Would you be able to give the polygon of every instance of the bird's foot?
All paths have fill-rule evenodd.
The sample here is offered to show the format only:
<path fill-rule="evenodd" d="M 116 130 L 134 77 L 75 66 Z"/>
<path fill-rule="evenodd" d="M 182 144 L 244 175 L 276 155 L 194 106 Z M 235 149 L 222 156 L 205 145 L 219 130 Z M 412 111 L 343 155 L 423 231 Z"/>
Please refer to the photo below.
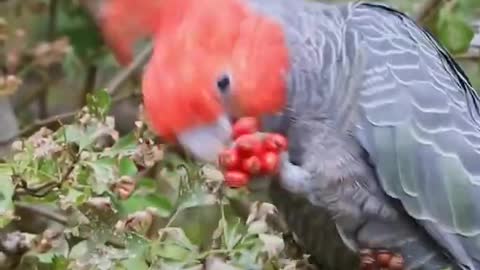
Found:
<path fill-rule="evenodd" d="M 310 191 L 310 187 L 312 176 L 309 172 L 305 170 L 301 167 L 290 162 L 289 155 L 286 151 L 280 155 L 279 170 L 280 180 L 282 187 L 292 193 L 299 195 L 307 193 Z"/>
<path fill-rule="evenodd" d="M 374 250 L 370 249 L 361 249 L 360 252 L 360 270 L 404 270 L 404 262 L 403 258 L 400 254 L 396 254 L 388 250 L 382 249 L 378 249 Z"/>

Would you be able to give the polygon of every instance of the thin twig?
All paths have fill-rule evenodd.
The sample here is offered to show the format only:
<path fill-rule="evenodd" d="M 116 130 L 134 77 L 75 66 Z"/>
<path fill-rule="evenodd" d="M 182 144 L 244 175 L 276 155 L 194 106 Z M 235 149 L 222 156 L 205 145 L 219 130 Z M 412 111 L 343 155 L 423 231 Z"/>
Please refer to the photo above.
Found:
<path fill-rule="evenodd" d="M 50 43 L 51 42 L 53 41 L 56 35 L 57 21 L 58 1 L 56 0 L 50 0 L 49 11 L 49 16 L 47 32 L 47 39 Z M 39 106 L 39 114 L 40 118 L 45 118 L 48 114 L 48 85 L 46 91 L 41 92 L 39 98 L 38 102 Z M 48 84 L 48 80 L 47 83 Z"/>
<path fill-rule="evenodd" d="M 53 211 L 50 211 L 42 207 L 28 204 L 21 202 L 15 202 L 15 207 L 28 211 L 34 214 L 36 214 L 57 222 L 63 225 L 68 225 L 68 219 L 64 215 L 57 213 Z"/>
<path fill-rule="evenodd" d="M 149 58 L 151 54 L 152 50 L 152 45 L 148 44 L 135 58 L 128 66 L 123 69 L 117 74 L 114 77 L 106 86 L 106 91 L 112 94 L 116 93 L 121 86 L 132 76 L 141 69 L 145 65 Z"/>
<path fill-rule="evenodd" d="M 47 126 L 51 125 L 56 122 L 60 123 L 60 122 L 68 120 L 69 118 L 73 118 L 78 112 L 79 111 L 71 111 L 73 112 L 68 112 L 52 116 L 41 120 L 37 120 L 32 124 L 26 127 L 20 131 L 17 137 L 23 137 L 28 135 L 32 133 L 39 128 L 43 126 Z"/>
<path fill-rule="evenodd" d="M 440 7 L 443 2 L 443 0 L 428 0 L 420 9 L 416 17 L 416 21 L 421 24 L 423 25 L 427 19 L 431 17 Z"/>
<path fill-rule="evenodd" d="M 152 44 L 147 44 L 145 48 L 141 51 L 129 65 L 121 70 L 107 83 L 106 87 L 106 91 L 112 94 L 116 93 L 120 87 L 141 69 L 142 69 L 148 60 L 151 54 L 153 48 Z M 80 4 L 85 8 L 92 18 L 98 21 L 100 20 L 100 13 L 102 1 L 94 0 L 80 0 Z"/>
<path fill-rule="evenodd" d="M 71 111 L 52 116 L 44 119 L 35 121 L 31 124 L 23 129 L 18 133 L 16 137 L 24 137 L 29 135 L 39 128 L 43 126 L 49 126 L 55 123 L 62 124 L 71 120 L 80 110 L 74 110 L 76 111 Z M 117 103 L 124 100 L 130 98 L 135 97 L 139 94 L 134 92 L 127 95 L 118 96 L 113 99 L 113 103 Z"/>
<path fill-rule="evenodd" d="M 22 111 L 32 103 L 35 101 L 48 90 L 48 83 L 42 82 L 41 81 L 41 86 L 37 89 L 31 93 L 27 93 L 25 97 L 16 104 L 14 109 L 15 113 L 18 113 Z"/>
<path fill-rule="evenodd" d="M 253 203 L 243 198 L 237 198 L 233 196 L 229 196 L 227 193 L 226 197 L 229 201 L 230 205 L 235 213 L 245 221 L 246 221 L 250 213 L 250 208 L 253 204 Z M 282 232 L 288 232 L 288 226 L 285 222 L 279 215 L 275 214 L 268 214 L 266 221 L 270 228 Z"/>
<path fill-rule="evenodd" d="M 30 195 L 36 197 L 44 197 L 46 193 L 54 187 L 57 186 L 58 181 L 54 181 L 48 182 L 39 186 L 33 187 L 28 187 L 27 181 L 23 180 L 20 183 L 21 189 L 17 189 L 15 192 L 15 195 L 18 196 Z M 43 190 L 47 190 L 48 191 L 43 191 Z"/>
<path fill-rule="evenodd" d="M 59 181 L 54 180 L 33 188 L 29 187 L 26 181 L 22 179 L 20 182 L 21 186 L 21 189 L 15 191 L 15 196 L 22 196 L 27 195 L 39 198 L 45 197 L 56 188 L 61 188 L 62 184 L 67 181 L 73 171 L 77 165 L 80 159 L 80 154 L 75 154 L 70 152 L 71 148 L 68 148 L 70 155 L 71 153 L 72 161 L 68 168 L 62 176 Z"/>
<path fill-rule="evenodd" d="M 455 58 L 459 60 L 474 61 L 480 61 L 480 52 L 475 52 L 471 51 L 473 52 L 468 52 L 463 54 L 455 55 Z"/>
<path fill-rule="evenodd" d="M 49 11 L 49 17 L 47 34 L 47 38 L 50 42 L 54 40 L 56 33 L 56 22 L 58 5 L 58 1 L 56 0 L 50 0 Z"/>
<path fill-rule="evenodd" d="M 85 83 L 83 92 L 83 96 L 81 105 L 82 107 L 86 105 L 87 103 L 87 98 L 88 94 L 92 93 L 95 87 L 95 83 L 97 75 L 97 66 L 94 64 L 89 64 L 87 68 L 87 71 Z"/>

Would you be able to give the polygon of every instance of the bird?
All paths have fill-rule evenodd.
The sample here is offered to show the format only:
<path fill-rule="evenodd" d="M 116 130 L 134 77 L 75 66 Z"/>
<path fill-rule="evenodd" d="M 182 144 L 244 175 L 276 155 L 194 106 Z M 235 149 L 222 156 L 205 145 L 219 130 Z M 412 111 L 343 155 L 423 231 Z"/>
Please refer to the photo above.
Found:
<path fill-rule="evenodd" d="M 100 25 L 104 38 L 121 64 L 131 63 L 134 43 L 144 37 L 151 37 L 153 50 L 144 71 L 142 82 L 143 101 L 146 115 L 153 130 L 168 142 L 179 144 L 199 160 L 214 163 L 222 149 L 231 142 L 232 121 L 241 117 L 254 117 L 261 120 L 263 132 L 279 132 L 289 139 L 288 151 L 282 153 L 279 173 L 270 180 L 269 194 L 292 231 L 322 269 L 412 269 L 480 269 L 480 205 L 476 203 L 480 193 L 480 123 L 479 98 L 468 77 L 446 48 L 435 37 L 406 14 L 387 5 L 360 1 L 338 4 L 294 0 L 108 0 L 100 7 Z"/>

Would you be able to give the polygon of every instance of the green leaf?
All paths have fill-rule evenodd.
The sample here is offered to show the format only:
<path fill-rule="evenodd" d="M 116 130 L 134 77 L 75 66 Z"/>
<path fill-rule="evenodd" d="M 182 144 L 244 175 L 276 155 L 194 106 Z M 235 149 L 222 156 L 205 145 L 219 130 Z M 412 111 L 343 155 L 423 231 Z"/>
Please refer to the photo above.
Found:
<path fill-rule="evenodd" d="M 150 269 L 145 260 L 146 259 L 141 256 L 135 255 L 130 258 L 124 261 L 122 261 L 122 265 L 128 269 L 148 270 Z"/>
<path fill-rule="evenodd" d="M 170 215 L 173 209 L 173 207 L 169 200 L 162 196 L 157 194 L 153 194 L 143 195 L 133 194 L 129 199 L 119 202 L 121 210 L 124 215 L 130 214 L 135 212 L 143 210 L 148 207 L 154 207 L 157 211 L 160 216 L 166 217 Z"/>
<path fill-rule="evenodd" d="M 69 188 L 65 197 L 64 198 L 65 201 L 70 202 L 75 205 L 77 205 L 77 206 L 82 204 L 88 200 L 91 194 L 90 195 L 88 191 L 84 191 L 82 192 L 77 190 L 73 188 Z"/>
<path fill-rule="evenodd" d="M 94 173 L 94 177 L 92 185 L 92 189 L 98 194 L 100 194 L 107 191 L 110 183 L 116 178 L 115 169 L 115 160 L 111 158 L 104 158 L 93 161 L 84 163 L 92 169 Z"/>
<path fill-rule="evenodd" d="M 14 207 L 12 197 L 13 199 L 14 190 L 15 188 L 11 178 L 11 172 L 10 168 L 6 167 L 0 167 L 0 228 L 5 227 L 13 218 L 13 209 Z"/>
<path fill-rule="evenodd" d="M 126 240 L 126 246 L 131 253 L 134 254 L 138 254 L 142 255 L 146 254 L 149 250 L 151 243 L 150 241 L 138 234 L 134 233 L 127 233 Z"/>
<path fill-rule="evenodd" d="M 233 250 L 235 247 L 240 241 L 242 239 L 242 235 L 240 233 L 240 220 L 238 217 L 233 225 L 228 224 L 226 230 L 226 234 L 224 237 L 226 249 Z"/>
<path fill-rule="evenodd" d="M 53 252 L 48 252 L 44 253 L 40 253 L 36 254 L 36 256 L 40 262 L 45 263 L 52 263 L 55 256 L 55 253 Z"/>
<path fill-rule="evenodd" d="M 454 54 L 463 53 L 467 51 L 474 36 L 474 32 L 471 26 L 465 21 L 463 17 L 449 9 L 444 8 L 439 13 L 439 17 L 437 23 L 437 27 L 438 37 L 440 41 L 450 52 Z"/>
<path fill-rule="evenodd" d="M 188 259 L 190 257 L 191 251 L 185 248 L 174 244 L 166 243 L 160 247 L 156 250 L 156 255 L 167 259 L 179 261 L 184 261 Z"/>
<path fill-rule="evenodd" d="M 46 159 L 42 159 L 38 160 L 38 162 L 39 166 L 37 175 L 40 178 L 44 181 L 49 181 L 53 180 L 48 176 L 53 176 L 57 174 L 59 170 L 58 163 L 58 162 L 52 159 L 44 160 Z"/>
<path fill-rule="evenodd" d="M 164 228 L 159 231 L 162 241 L 152 247 L 152 252 L 154 255 L 162 257 L 166 259 L 174 260 L 184 262 L 190 261 L 194 261 L 198 255 L 198 247 L 194 245 L 186 235 L 184 231 L 180 228 L 176 228 L 168 227 L 169 228 Z"/>
<path fill-rule="evenodd" d="M 83 240 L 72 247 L 70 251 L 69 258 L 74 259 L 79 259 L 86 255 L 92 247 L 90 242 L 86 240 Z"/>
<path fill-rule="evenodd" d="M 106 115 L 110 110 L 112 102 L 110 94 L 107 91 L 103 90 L 99 90 L 97 91 L 96 91 L 92 94 L 88 94 L 87 99 L 87 105 L 91 112 L 92 112 L 97 116 L 102 118 L 106 116 Z"/>
<path fill-rule="evenodd" d="M 64 127 L 64 136 L 67 142 L 77 143 L 81 151 L 87 148 L 92 145 L 100 134 L 98 132 L 98 127 L 92 126 L 83 127 L 76 125 L 69 125 Z"/>
<path fill-rule="evenodd" d="M 122 158 L 120 161 L 119 168 L 119 172 L 120 176 L 132 176 L 136 174 L 137 174 L 138 170 L 135 164 L 131 159 L 127 158 Z"/>
<path fill-rule="evenodd" d="M 67 270 L 68 268 L 68 261 L 65 257 L 61 256 L 54 256 L 52 262 L 52 270 Z"/>
<path fill-rule="evenodd" d="M 149 178 L 142 178 L 137 181 L 137 189 L 144 189 L 152 191 L 155 191 L 155 189 L 157 186 L 156 180 Z"/>
<path fill-rule="evenodd" d="M 216 204 L 216 199 L 215 195 L 208 193 L 207 193 L 200 189 L 197 189 L 187 195 L 182 197 L 182 199 L 178 206 L 178 209 L 181 210 L 194 207 L 212 205 Z"/>
<path fill-rule="evenodd" d="M 101 154 L 104 156 L 129 156 L 134 154 L 136 150 L 137 144 L 137 140 L 134 134 L 132 133 L 122 137 L 108 150 Z"/>

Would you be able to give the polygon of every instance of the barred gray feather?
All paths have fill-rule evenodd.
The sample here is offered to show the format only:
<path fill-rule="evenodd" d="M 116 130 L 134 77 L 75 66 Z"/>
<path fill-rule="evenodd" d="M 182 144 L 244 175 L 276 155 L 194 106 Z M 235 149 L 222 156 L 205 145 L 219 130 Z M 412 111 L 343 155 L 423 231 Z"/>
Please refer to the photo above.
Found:
<path fill-rule="evenodd" d="M 290 161 L 311 175 L 310 192 L 302 195 L 318 212 L 318 216 L 334 223 L 347 246 L 350 240 L 358 246 L 387 247 L 400 250 L 406 256 L 408 269 L 438 269 L 448 265 L 462 269 L 480 269 L 480 204 L 475 203 L 480 196 L 480 122 L 479 99 L 466 76 L 449 54 L 434 38 L 404 14 L 384 6 L 359 2 L 347 5 L 333 5 L 285 0 L 250 0 L 251 5 L 281 23 L 284 27 L 291 55 L 291 70 L 288 77 L 289 89 L 289 103 L 282 116 L 266 118 L 273 123 L 269 128 L 287 133 L 291 142 Z M 282 193 L 272 188 L 273 199 L 279 205 L 286 205 L 283 201 L 299 195 L 287 187 L 290 180 L 292 185 L 302 180 L 285 179 Z M 301 235 L 302 227 L 294 223 L 301 219 L 294 207 L 282 207 L 291 226 Z M 393 221 L 381 216 L 381 205 L 387 205 L 398 215 Z M 328 243 L 323 242 L 310 249 L 316 254 L 328 250 Z M 302 125 L 307 119 L 315 132 Z M 378 213 L 363 208 L 367 204 Z M 328 183 L 337 183 L 333 189 L 329 189 Z M 304 148 L 302 141 L 309 144 Z"/>

